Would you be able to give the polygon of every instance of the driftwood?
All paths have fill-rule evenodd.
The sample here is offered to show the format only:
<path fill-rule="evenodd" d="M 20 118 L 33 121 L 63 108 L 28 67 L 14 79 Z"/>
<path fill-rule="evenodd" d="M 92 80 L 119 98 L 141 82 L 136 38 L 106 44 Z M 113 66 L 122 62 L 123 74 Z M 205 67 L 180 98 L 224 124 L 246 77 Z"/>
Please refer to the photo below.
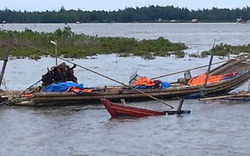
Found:
<path fill-rule="evenodd" d="M 230 100 L 232 99 L 236 99 L 238 100 L 243 99 L 243 100 L 247 98 L 250 99 L 250 92 L 248 91 L 241 91 L 239 92 L 234 94 L 224 95 L 209 97 L 205 98 L 201 98 L 200 101 L 215 100 L 222 99 L 226 99 Z"/>

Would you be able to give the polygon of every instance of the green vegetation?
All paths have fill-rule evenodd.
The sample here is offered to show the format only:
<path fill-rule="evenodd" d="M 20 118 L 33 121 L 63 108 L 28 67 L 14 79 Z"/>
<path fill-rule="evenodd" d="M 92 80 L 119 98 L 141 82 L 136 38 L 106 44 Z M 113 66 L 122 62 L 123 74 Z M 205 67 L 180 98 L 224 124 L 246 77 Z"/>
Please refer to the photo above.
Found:
<path fill-rule="evenodd" d="M 246 45 L 238 46 L 233 46 L 226 44 L 220 43 L 222 44 L 217 45 L 212 49 L 209 51 L 205 51 L 201 53 L 201 57 L 203 57 L 211 54 L 211 51 L 213 51 L 213 55 L 220 56 L 226 56 L 230 54 L 233 54 L 238 55 L 243 52 L 246 53 L 250 53 L 250 44 Z"/>
<path fill-rule="evenodd" d="M 172 6 L 168 6 L 164 7 L 160 6 L 150 6 L 148 7 L 125 8 L 124 10 L 112 11 L 84 11 L 79 9 L 77 10 L 67 10 L 63 7 L 58 11 L 42 11 L 44 12 L 15 11 L 7 9 L 3 10 L 0 10 L 0 20 L 9 23 L 73 23 L 77 22 L 86 23 L 99 23 L 122 22 L 124 23 L 129 22 L 169 22 L 172 20 L 179 22 L 189 22 L 193 19 L 197 19 L 202 22 L 236 22 L 236 18 L 240 18 L 245 21 L 249 20 L 250 14 L 250 8 L 247 6 L 241 9 L 239 8 L 232 9 L 222 8 L 217 8 L 198 10 L 190 10 L 186 8 L 180 8 Z"/>
<path fill-rule="evenodd" d="M 187 48 L 183 43 L 172 43 L 168 40 L 161 37 L 157 39 L 153 40 L 138 40 L 134 38 L 110 37 L 105 37 L 89 36 L 82 34 L 76 34 L 72 32 L 70 27 L 66 27 L 63 29 L 58 29 L 52 33 L 44 33 L 34 32 L 28 29 L 22 32 L 14 31 L 0 31 L 0 57 L 4 56 L 9 46 L 13 47 L 12 48 L 10 54 L 18 58 L 23 57 L 28 57 L 37 59 L 41 56 L 46 55 L 46 53 L 41 51 L 42 50 L 47 52 L 47 54 L 50 53 L 55 54 L 55 46 L 49 42 L 56 40 L 58 44 L 57 49 L 59 55 L 68 58 L 81 58 L 98 54 L 108 54 L 115 53 L 124 56 L 131 54 L 138 56 L 141 56 L 145 58 L 153 54 L 155 56 L 167 56 L 171 54 L 180 54 L 184 56 L 183 50 Z"/>

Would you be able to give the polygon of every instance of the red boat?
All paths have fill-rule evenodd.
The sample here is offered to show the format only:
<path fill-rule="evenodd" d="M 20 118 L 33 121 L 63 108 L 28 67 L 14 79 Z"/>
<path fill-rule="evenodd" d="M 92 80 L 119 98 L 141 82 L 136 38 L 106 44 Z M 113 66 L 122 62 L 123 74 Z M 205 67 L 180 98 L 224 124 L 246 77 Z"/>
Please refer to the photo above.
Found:
<path fill-rule="evenodd" d="M 166 112 L 151 110 L 140 108 L 133 107 L 124 105 L 117 103 L 110 102 L 108 99 L 101 99 L 101 101 L 102 103 L 110 114 L 112 118 L 122 117 L 126 116 L 135 117 L 155 116 L 161 115 L 165 115 L 166 113 Z"/>

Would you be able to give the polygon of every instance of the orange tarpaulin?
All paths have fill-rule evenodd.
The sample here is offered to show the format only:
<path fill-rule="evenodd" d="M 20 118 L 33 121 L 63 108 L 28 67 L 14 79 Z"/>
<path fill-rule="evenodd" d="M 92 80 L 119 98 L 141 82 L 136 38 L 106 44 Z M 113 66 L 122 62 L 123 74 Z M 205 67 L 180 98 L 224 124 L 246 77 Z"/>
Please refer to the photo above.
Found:
<path fill-rule="evenodd" d="M 70 92 L 71 91 L 79 94 L 82 93 L 88 93 L 93 91 L 93 89 L 91 88 L 82 89 L 77 87 L 72 86 L 74 87 L 69 87 L 66 91 L 66 92 Z"/>
<path fill-rule="evenodd" d="M 206 76 L 206 74 L 202 74 L 198 76 L 189 80 L 188 83 L 190 86 L 201 85 L 205 84 Z M 233 73 L 223 74 L 219 75 L 209 76 L 208 77 L 207 83 L 217 82 L 221 81 L 224 77 L 230 76 L 234 76 L 236 74 L 234 71 Z"/>
<path fill-rule="evenodd" d="M 138 78 L 133 84 L 133 86 L 143 85 L 148 86 L 153 86 L 157 84 L 154 82 L 154 81 L 150 79 L 145 77 L 140 77 L 142 78 Z"/>

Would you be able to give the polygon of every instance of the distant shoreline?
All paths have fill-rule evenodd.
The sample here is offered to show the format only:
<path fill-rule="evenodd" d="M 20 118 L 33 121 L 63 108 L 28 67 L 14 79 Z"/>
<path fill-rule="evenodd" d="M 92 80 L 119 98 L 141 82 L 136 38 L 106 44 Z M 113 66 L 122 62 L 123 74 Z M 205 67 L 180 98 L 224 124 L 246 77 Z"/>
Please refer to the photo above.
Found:
<path fill-rule="evenodd" d="M 128 23 L 139 22 L 170 22 L 181 21 L 195 22 L 232 22 L 243 21 L 248 21 L 249 19 L 250 8 L 248 6 L 241 8 L 227 9 L 229 8 L 218 8 L 214 7 L 211 9 L 206 9 L 190 10 L 187 8 L 182 8 L 171 6 L 157 6 L 151 5 L 147 7 L 137 7 L 135 8 L 129 7 L 122 10 L 113 11 L 95 10 L 91 11 L 81 10 L 80 9 L 76 10 L 67 10 L 62 6 L 59 11 L 47 11 L 19 11 L 11 10 L 7 8 L 4 10 L 0 10 L 0 21 L 3 23 L 111 23 L 116 22 Z"/>

